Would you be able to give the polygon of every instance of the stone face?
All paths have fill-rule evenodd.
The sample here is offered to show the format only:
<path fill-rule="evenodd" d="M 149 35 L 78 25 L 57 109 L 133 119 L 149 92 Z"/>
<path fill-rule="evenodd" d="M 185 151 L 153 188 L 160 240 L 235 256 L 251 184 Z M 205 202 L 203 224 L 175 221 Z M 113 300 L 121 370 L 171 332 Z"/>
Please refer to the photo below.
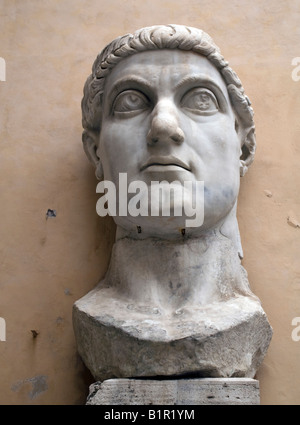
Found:
<path fill-rule="evenodd" d="M 98 382 L 90 386 L 90 393 L 87 400 L 87 405 L 194 405 L 256 405 L 260 404 L 259 384 L 257 380 L 244 378 L 203 378 L 201 379 L 159 380 L 112 379 L 102 382 Z"/>
<path fill-rule="evenodd" d="M 181 237 L 182 229 L 189 236 L 201 236 L 206 230 L 223 227 L 230 231 L 228 235 L 235 243 L 238 239 L 236 226 L 229 226 L 227 222 L 232 211 L 235 211 L 241 177 L 253 160 L 255 151 L 255 130 L 252 108 L 239 79 L 222 56 L 210 36 L 201 30 L 180 25 L 161 25 L 142 29 L 114 40 L 98 55 L 93 65 L 92 73 L 86 81 L 82 103 L 83 141 L 86 154 L 95 167 L 97 177 L 115 185 L 117 205 L 108 206 L 118 227 L 117 238 L 124 237 L 138 238 L 155 237 L 168 240 Z M 181 214 L 162 214 L 161 204 L 159 217 L 151 213 L 145 214 L 144 204 L 149 202 L 149 190 L 153 182 L 167 182 L 161 191 L 167 196 L 168 185 L 175 181 L 183 191 L 183 197 L 173 197 L 174 208 L 185 206 L 190 211 L 194 202 L 193 193 L 184 183 L 205 182 L 204 220 L 191 225 L 186 224 L 191 215 L 184 210 Z M 124 197 L 129 193 L 128 206 L 131 200 L 136 206 L 135 192 L 133 188 L 138 181 L 140 190 L 138 194 L 140 205 L 143 205 L 143 213 L 129 214 L 124 205 Z M 160 201 L 155 196 L 150 200 L 151 208 Z M 126 182 L 120 185 L 120 174 L 126 174 Z"/>

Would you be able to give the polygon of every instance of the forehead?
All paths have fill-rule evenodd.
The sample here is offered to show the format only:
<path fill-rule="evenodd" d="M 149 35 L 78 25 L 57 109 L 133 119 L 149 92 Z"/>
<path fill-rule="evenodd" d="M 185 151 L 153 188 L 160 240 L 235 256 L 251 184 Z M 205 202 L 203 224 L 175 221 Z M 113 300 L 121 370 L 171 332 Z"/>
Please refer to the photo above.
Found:
<path fill-rule="evenodd" d="M 213 83 L 218 86 L 226 98 L 228 98 L 226 85 L 220 73 L 217 69 L 206 57 L 191 51 L 184 51 L 176 49 L 162 49 L 160 50 L 154 50 L 136 53 L 121 60 L 112 70 L 106 79 L 105 88 L 106 93 L 110 91 L 116 83 L 136 77 L 144 79 L 152 86 L 161 89 L 167 87 L 174 88 L 187 78 L 196 78 Z"/>

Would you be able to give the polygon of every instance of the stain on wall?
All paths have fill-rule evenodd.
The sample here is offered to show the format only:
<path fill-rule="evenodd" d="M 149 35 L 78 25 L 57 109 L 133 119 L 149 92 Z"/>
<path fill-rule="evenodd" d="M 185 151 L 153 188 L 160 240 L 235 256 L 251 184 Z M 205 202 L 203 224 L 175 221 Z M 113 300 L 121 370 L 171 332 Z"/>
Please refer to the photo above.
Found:
<path fill-rule="evenodd" d="M 29 399 L 32 400 L 36 398 L 42 393 L 46 391 L 47 391 L 48 387 L 47 382 L 47 377 L 43 375 L 39 375 L 31 378 L 23 379 L 25 380 L 18 381 L 12 385 L 11 389 L 13 392 L 17 392 L 25 385 L 29 384 L 30 389 L 27 394 L 28 394 Z"/>

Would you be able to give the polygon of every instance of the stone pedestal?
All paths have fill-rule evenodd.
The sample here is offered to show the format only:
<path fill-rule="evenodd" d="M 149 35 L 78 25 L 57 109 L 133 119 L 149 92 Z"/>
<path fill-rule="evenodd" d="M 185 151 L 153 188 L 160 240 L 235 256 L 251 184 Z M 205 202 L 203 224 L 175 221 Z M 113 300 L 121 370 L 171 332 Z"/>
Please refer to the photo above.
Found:
<path fill-rule="evenodd" d="M 87 400 L 87 405 L 260 405 L 260 398 L 259 383 L 257 380 L 248 378 L 200 378 L 198 379 L 156 380 L 151 379 L 147 380 L 141 379 L 110 379 L 102 382 L 96 382 L 90 386 L 90 393 Z"/>
<path fill-rule="evenodd" d="M 73 313 L 74 329 L 77 342 L 78 352 L 96 380 L 101 382 L 113 378 L 123 379 L 128 377 L 147 378 L 162 376 L 169 377 L 196 373 L 201 376 L 219 378 L 244 377 L 253 378 L 263 359 L 269 345 L 272 332 L 266 316 L 258 301 L 249 297 L 239 296 L 224 302 L 217 302 L 204 306 L 188 306 L 173 312 L 167 313 L 156 308 L 142 307 L 131 302 L 125 303 L 101 290 L 96 289 L 75 303 Z"/>

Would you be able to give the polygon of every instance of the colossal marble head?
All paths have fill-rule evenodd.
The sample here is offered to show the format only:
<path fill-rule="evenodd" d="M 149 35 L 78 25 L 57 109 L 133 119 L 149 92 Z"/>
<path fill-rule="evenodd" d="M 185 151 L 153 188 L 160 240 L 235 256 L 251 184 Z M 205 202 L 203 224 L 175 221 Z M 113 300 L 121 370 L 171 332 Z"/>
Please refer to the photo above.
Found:
<path fill-rule="evenodd" d="M 115 189 L 117 235 L 107 273 L 94 290 L 75 303 L 73 318 L 79 353 L 95 378 L 101 380 L 115 377 L 166 376 L 196 373 L 202 376 L 254 376 L 268 348 L 272 331 L 258 299 L 250 290 L 247 274 L 241 264 L 242 251 L 236 217 L 236 207 L 240 180 L 253 160 L 255 151 L 255 130 L 252 108 L 239 79 L 221 55 L 218 48 L 207 34 L 198 29 L 177 25 L 167 25 L 145 28 L 114 40 L 97 57 L 85 85 L 82 103 L 84 150 L 96 169 L 97 179 L 112 183 Z M 202 192 L 203 220 L 196 225 L 187 225 L 196 195 Z M 151 205 L 150 214 L 127 214 L 137 198 L 140 205 Z M 171 213 L 164 215 L 163 201 L 172 184 Z M 162 205 L 159 214 L 152 214 L 152 205 Z M 151 196 L 153 183 L 160 185 L 160 191 Z M 128 197 L 125 209 L 122 196 L 125 192 Z M 126 176 L 125 184 L 120 178 Z"/>
<path fill-rule="evenodd" d="M 185 181 L 204 181 L 204 222 L 199 226 L 184 229 L 185 234 L 195 236 L 210 228 L 218 226 L 233 239 L 241 256 L 241 249 L 234 219 L 228 220 L 229 216 L 235 217 L 236 201 L 239 189 L 239 177 L 245 174 L 254 157 L 255 149 L 255 130 L 252 108 L 238 77 L 221 55 L 218 48 L 206 33 L 198 29 L 177 25 L 146 27 L 134 33 L 115 39 L 96 57 L 91 74 L 86 81 L 82 103 L 83 140 L 85 152 L 96 168 L 96 177 L 114 182 L 119 192 L 119 173 L 126 173 L 128 186 L 131 182 L 144 181 L 149 188 L 152 181 L 176 182 L 183 186 Z M 134 217 L 116 214 L 115 222 L 127 234 L 136 237 L 136 228 L 141 229 L 142 237 L 153 236 L 172 238 L 184 228 L 184 215 L 180 218 L 154 219 L 151 215 Z M 190 193 L 184 189 L 183 199 L 187 202 L 193 202 Z"/>

